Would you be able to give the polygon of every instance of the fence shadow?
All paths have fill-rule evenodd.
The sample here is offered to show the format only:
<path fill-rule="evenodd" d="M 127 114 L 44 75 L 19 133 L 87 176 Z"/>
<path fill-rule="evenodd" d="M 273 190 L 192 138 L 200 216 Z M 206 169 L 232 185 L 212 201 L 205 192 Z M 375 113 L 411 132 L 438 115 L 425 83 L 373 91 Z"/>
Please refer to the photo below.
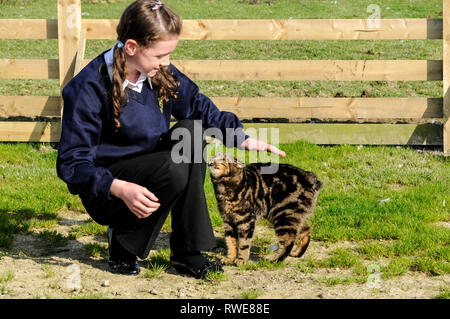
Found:
<path fill-rule="evenodd" d="M 418 124 L 412 133 L 408 140 L 407 145 L 412 145 L 441 146 L 443 142 L 443 132 L 441 124 L 435 124 L 427 123 L 425 124 Z"/>
<path fill-rule="evenodd" d="M 442 39 L 443 37 L 443 20 L 441 19 L 427 19 L 427 30 L 426 28 L 427 35 L 427 39 Z"/>
<path fill-rule="evenodd" d="M 29 136 L 29 140 L 34 141 L 41 141 L 43 136 L 47 134 L 49 138 L 49 142 L 58 142 L 61 134 L 60 130 L 61 126 L 60 105 L 60 96 L 49 96 L 48 100 L 45 103 L 40 115 L 36 117 L 32 118 L 28 118 L 28 121 L 32 120 L 35 124 Z"/>

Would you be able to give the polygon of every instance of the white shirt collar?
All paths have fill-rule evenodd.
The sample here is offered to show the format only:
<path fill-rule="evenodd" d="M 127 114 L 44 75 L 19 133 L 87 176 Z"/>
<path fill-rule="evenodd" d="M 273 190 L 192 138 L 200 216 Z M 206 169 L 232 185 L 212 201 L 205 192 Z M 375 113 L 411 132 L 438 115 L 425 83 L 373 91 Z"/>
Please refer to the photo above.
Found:
<path fill-rule="evenodd" d="M 151 89 L 153 89 L 151 81 L 151 78 L 141 74 L 136 83 L 131 82 L 127 79 L 124 80 L 123 84 L 123 88 L 124 90 L 127 86 L 131 89 L 139 93 L 142 91 L 143 83 L 146 80 L 148 80 Z M 104 56 L 110 80 L 112 81 L 113 67 L 114 56 L 113 56 L 115 45 L 111 48 L 111 49 L 104 54 Z"/>

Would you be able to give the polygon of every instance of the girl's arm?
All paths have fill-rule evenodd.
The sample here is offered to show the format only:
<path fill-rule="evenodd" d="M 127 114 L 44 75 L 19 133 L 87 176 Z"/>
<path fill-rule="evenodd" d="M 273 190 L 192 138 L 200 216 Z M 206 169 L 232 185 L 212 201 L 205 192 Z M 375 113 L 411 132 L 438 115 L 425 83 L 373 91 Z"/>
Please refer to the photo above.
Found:
<path fill-rule="evenodd" d="M 95 147 L 99 144 L 103 121 L 101 114 L 102 104 L 96 92 L 102 92 L 101 88 L 96 87 L 94 83 L 74 81 L 65 87 L 62 93 L 64 101 L 64 108 L 62 130 L 57 159 L 57 172 L 59 177 L 68 184 L 69 191 L 73 194 L 83 194 L 94 197 L 109 197 L 112 195 L 123 200 L 129 209 L 139 218 L 145 218 L 159 208 L 158 198 L 146 188 L 139 185 L 114 178 L 108 169 L 94 164 Z"/>
<path fill-rule="evenodd" d="M 283 157 L 287 156 L 285 152 L 272 145 L 266 143 L 266 142 L 254 139 L 250 137 L 249 137 L 241 144 L 241 148 L 249 150 L 264 151 L 272 152 L 273 153 L 278 155 L 282 157 Z"/>
<path fill-rule="evenodd" d="M 155 211 L 160 207 L 160 203 L 158 203 L 158 198 L 146 188 L 137 184 L 132 183 L 117 179 L 114 179 L 111 185 L 110 191 L 111 195 L 115 196 L 123 200 L 131 212 L 139 218 L 143 218 L 147 217 Z"/>
<path fill-rule="evenodd" d="M 200 93 L 197 85 L 191 80 L 172 65 L 170 66 L 180 80 L 180 94 L 179 99 L 173 102 L 172 107 L 172 113 L 178 119 L 182 119 L 186 118 L 202 120 L 202 125 L 208 128 L 212 127 L 221 129 L 224 144 L 228 147 L 240 147 L 244 149 L 262 151 L 268 151 L 274 153 L 283 157 L 286 156 L 285 152 L 280 150 L 274 146 L 258 140 L 249 137 L 243 130 L 243 125 L 234 113 L 224 111 L 220 111 L 214 103 L 206 96 Z M 230 128 L 235 130 L 230 132 Z"/>
<path fill-rule="evenodd" d="M 109 193 L 110 187 L 114 178 L 109 170 L 103 167 L 95 167 L 94 162 L 95 151 L 100 139 L 101 130 L 103 125 L 101 115 L 102 104 L 99 95 L 101 90 L 96 83 L 87 80 L 83 78 L 73 78 L 63 90 L 62 95 L 64 102 L 64 107 L 62 123 L 62 129 L 56 165 L 58 176 L 67 184 L 69 191 L 73 194 L 83 194 L 94 197 L 103 196 L 109 197 Z"/>
<path fill-rule="evenodd" d="M 174 67 L 176 66 L 170 65 L 170 70 L 172 70 L 178 78 L 180 82 L 179 93 L 179 99 L 171 101 L 172 109 L 172 114 L 177 120 L 186 119 L 197 119 L 202 121 L 202 125 L 206 128 L 219 128 L 222 134 L 222 142 L 228 147 L 238 146 L 249 137 L 243 130 L 243 125 L 235 114 L 227 111 L 220 111 L 214 103 L 206 96 L 199 92 L 198 86 L 184 74 Z"/>

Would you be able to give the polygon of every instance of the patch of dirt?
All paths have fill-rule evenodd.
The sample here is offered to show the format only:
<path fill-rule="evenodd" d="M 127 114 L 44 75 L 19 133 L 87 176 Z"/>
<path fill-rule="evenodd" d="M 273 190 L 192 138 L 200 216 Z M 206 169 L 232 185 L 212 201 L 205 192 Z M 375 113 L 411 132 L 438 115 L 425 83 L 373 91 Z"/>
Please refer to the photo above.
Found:
<path fill-rule="evenodd" d="M 314 268 L 304 273 L 298 266 L 299 259 L 290 257 L 285 261 L 286 266 L 272 270 L 260 268 L 256 270 L 243 270 L 234 266 L 224 266 L 225 277 L 216 283 L 178 274 L 172 267 L 153 278 L 146 276 L 145 261 L 140 261 L 142 273 L 137 276 L 127 276 L 110 273 L 104 257 L 93 258 L 86 255 L 84 244 L 95 242 L 107 247 L 106 239 L 100 236 L 85 236 L 75 240 L 69 240 L 68 244 L 49 253 L 39 242 L 38 235 L 16 235 L 12 248 L 7 251 L 0 251 L 0 275 L 10 272 L 14 274 L 13 280 L 1 282 L 0 298 L 68 298 L 72 297 L 127 298 L 162 298 L 166 299 L 213 298 L 242 298 L 244 292 L 254 292 L 258 298 L 284 299 L 335 298 L 385 298 L 392 299 L 415 298 L 434 298 L 440 294 L 442 288 L 450 287 L 450 275 L 432 277 L 421 273 L 413 272 L 387 280 L 378 277 L 363 283 L 337 284 L 328 284 L 335 278 L 352 277 L 352 270 L 325 268 Z M 305 255 L 317 259 L 325 259 L 335 248 L 356 249 L 358 242 L 342 242 L 334 244 L 312 241 Z M 89 215 L 75 212 L 60 212 L 59 226 L 55 229 L 62 234 L 68 234 L 71 227 L 90 221 Z M 257 225 L 255 237 L 270 237 L 273 243 L 277 242 L 272 229 L 262 225 Z M 156 249 L 168 248 L 170 233 L 163 232 L 159 235 L 152 254 L 156 253 Z M 221 258 L 225 252 L 225 248 L 218 248 L 207 253 L 213 257 Z M 215 236 L 222 238 L 222 233 L 218 232 Z M 257 256 L 253 254 L 250 259 L 257 260 Z"/>

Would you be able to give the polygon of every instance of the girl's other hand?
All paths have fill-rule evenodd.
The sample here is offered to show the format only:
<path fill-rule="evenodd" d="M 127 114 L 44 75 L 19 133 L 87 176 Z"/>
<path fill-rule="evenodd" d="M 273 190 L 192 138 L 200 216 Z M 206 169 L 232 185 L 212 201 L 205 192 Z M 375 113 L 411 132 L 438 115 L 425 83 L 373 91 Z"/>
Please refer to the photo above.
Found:
<path fill-rule="evenodd" d="M 280 150 L 274 146 L 266 143 L 262 141 L 257 140 L 250 137 L 249 136 L 241 145 L 241 147 L 248 150 L 265 151 L 271 152 L 278 155 L 282 157 L 283 157 L 287 156 L 285 152 Z"/>
<path fill-rule="evenodd" d="M 160 207 L 160 203 L 158 203 L 158 198 L 151 192 L 146 188 L 137 184 L 117 179 L 114 179 L 110 189 L 110 193 L 115 196 L 123 200 L 131 212 L 139 218 L 145 218 L 149 216 L 154 212 Z"/>

